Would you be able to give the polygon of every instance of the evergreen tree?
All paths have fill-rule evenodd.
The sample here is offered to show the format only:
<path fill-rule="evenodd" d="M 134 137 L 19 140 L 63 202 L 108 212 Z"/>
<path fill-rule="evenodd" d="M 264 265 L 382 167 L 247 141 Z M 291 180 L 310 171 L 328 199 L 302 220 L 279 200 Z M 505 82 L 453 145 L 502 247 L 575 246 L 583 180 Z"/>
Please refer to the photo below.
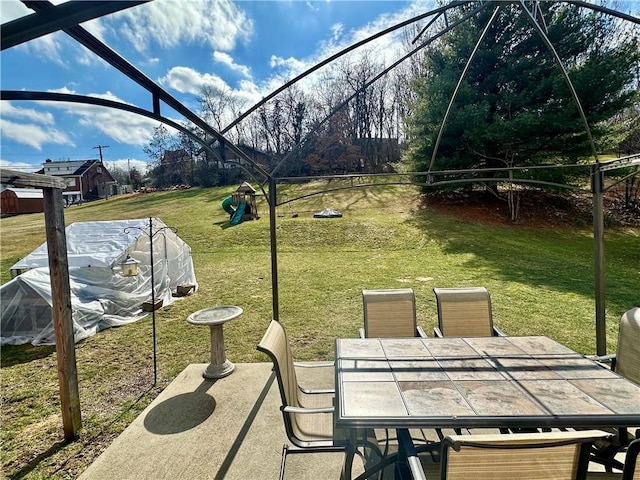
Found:
<path fill-rule="evenodd" d="M 445 126 L 433 167 L 434 170 L 536 165 L 543 163 L 573 164 L 591 155 L 591 147 L 579 111 L 555 58 L 517 3 L 500 4 L 500 11 L 488 31 L 468 69 Z M 637 94 L 637 86 L 633 84 L 634 71 L 640 58 L 637 39 L 612 18 L 583 8 L 558 2 L 538 2 L 548 30 L 547 35 L 567 70 L 582 105 L 598 150 L 605 150 L 610 117 L 630 105 Z M 422 76 L 414 81 L 412 87 L 417 98 L 409 121 L 411 140 L 408 157 L 415 172 L 429 169 L 438 132 L 458 80 L 475 46 L 493 11 L 490 7 L 456 28 L 426 52 Z M 555 176 L 567 176 L 557 168 Z"/>

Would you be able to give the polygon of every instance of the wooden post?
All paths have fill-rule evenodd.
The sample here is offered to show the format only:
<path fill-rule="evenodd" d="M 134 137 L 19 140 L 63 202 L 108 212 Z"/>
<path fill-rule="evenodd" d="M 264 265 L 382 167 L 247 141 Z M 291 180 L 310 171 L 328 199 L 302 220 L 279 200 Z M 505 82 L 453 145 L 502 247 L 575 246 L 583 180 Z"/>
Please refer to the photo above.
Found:
<path fill-rule="evenodd" d="M 59 385 L 64 435 L 65 440 L 71 440 L 77 437 L 81 426 L 81 415 L 77 375 L 69 277 L 62 190 L 58 188 L 43 188 L 46 233 L 53 304 L 52 309 L 55 334 Z"/>
<path fill-rule="evenodd" d="M 66 441 L 76 438 L 81 427 L 81 415 L 77 375 L 69 277 L 64 215 L 63 190 L 68 186 L 63 178 L 39 174 L 27 173 L 3 169 L 0 172 L 0 183 L 24 188 L 39 188 L 43 189 L 45 223 L 52 294 L 52 312 L 56 343 L 58 375 L 64 435 Z"/>

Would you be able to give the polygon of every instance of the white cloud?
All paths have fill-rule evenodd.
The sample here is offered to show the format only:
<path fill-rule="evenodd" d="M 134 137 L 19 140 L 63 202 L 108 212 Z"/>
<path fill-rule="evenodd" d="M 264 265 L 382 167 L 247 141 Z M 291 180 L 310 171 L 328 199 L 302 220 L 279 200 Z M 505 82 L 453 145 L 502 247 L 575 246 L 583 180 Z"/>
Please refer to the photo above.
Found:
<path fill-rule="evenodd" d="M 126 144 L 139 146 L 148 144 L 155 129 L 159 123 L 152 119 L 128 112 L 116 109 L 92 105 L 75 103 L 57 102 L 54 106 L 63 110 L 68 114 L 79 117 L 79 124 L 102 132 L 106 135 L 118 142 Z M 122 103 L 127 103 L 108 91 L 104 93 L 89 93 L 88 96 L 106 99 Z M 76 92 L 65 87 L 49 91 L 60 93 L 76 94 Z"/>
<path fill-rule="evenodd" d="M 226 65 L 231 69 L 241 74 L 245 77 L 250 78 L 251 74 L 248 66 L 236 64 L 232 57 L 228 54 L 224 52 L 214 51 L 213 55 L 213 59 L 217 62 Z"/>
<path fill-rule="evenodd" d="M 149 166 L 149 162 L 137 159 L 131 158 L 125 159 L 119 159 L 112 161 L 106 161 L 105 163 L 108 169 L 113 166 L 128 171 L 135 168 L 135 169 L 144 174 L 148 172 Z"/>
<path fill-rule="evenodd" d="M 339 39 L 342 34 L 344 30 L 344 25 L 341 23 L 336 23 L 331 27 L 332 37 L 333 40 L 336 41 Z"/>
<path fill-rule="evenodd" d="M 237 89 L 232 88 L 221 78 L 216 75 L 207 73 L 202 73 L 189 67 L 179 66 L 181 67 L 175 67 L 168 71 L 166 75 L 159 80 L 160 84 L 175 90 L 181 93 L 187 93 L 195 95 L 199 95 L 202 91 L 202 87 L 207 86 L 234 96 L 243 104 L 252 104 L 257 102 L 264 96 L 268 94 L 267 90 L 259 88 L 254 82 L 248 79 L 241 80 Z"/>
<path fill-rule="evenodd" d="M 158 0 L 114 14 L 113 18 L 121 23 L 118 27 L 118 34 L 128 39 L 137 51 L 144 53 L 151 42 L 157 42 L 162 49 L 187 44 L 198 44 L 207 45 L 216 50 L 231 51 L 238 42 L 246 41 L 253 33 L 253 23 L 243 10 L 229 0 L 186 1 L 182 0 Z"/>
<path fill-rule="evenodd" d="M 8 101 L 0 102 L 0 113 L 4 118 L 9 117 L 19 119 L 26 119 L 35 122 L 50 125 L 54 123 L 53 115 L 49 112 L 42 112 L 32 109 L 16 107 Z"/>
<path fill-rule="evenodd" d="M 0 11 L 0 22 L 3 24 L 10 21 L 20 18 L 34 12 L 25 6 L 22 2 L 16 1 L 2 1 Z"/>
<path fill-rule="evenodd" d="M 19 162 L 0 159 L 0 168 L 5 169 L 17 170 L 18 171 L 32 173 L 40 169 L 42 167 L 31 164 L 23 162 Z"/>
<path fill-rule="evenodd" d="M 142 146 L 148 144 L 151 139 L 153 133 L 153 129 L 158 126 L 158 122 L 144 117 L 127 112 L 104 108 L 97 107 L 79 114 L 81 115 L 80 124 L 88 127 L 97 129 L 118 142 L 130 145 Z"/>
<path fill-rule="evenodd" d="M 197 95 L 201 93 L 202 87 L 206 85 L 224 91 L 231 90 L 225 81 L 216 75 L 210 74 L 203 74 L 189 67 L 179 66 L 170 69 L 165 76 L 159 79 L 159 83 L 164 86 L 171 88 L 179 92 Z"/>
<path fill-rule="evenodd" d="M 73 57 L 72 53 L 70 56 L 68 49 L 64 55 L 63 53 L 66 48 L 70 48 L 70 42 L 64 40 L 65 34 L 61 32 L 56 32 L 37 38 L 29 42 L 18 47 L 19 48 L 24 48 L 41 58 L 63 66 L 68 67 L 68 59 Z"/>
<path fill-rule="evenodd" d="M 315 52 L 305 57 L 293 57 L 285 58 L 273 55 L 270 60 L 269 65 L 275 71 L 273 76 L 264 83 L 276 88 L 283 84 L 283 79 L 291 79 L 329 57 L 350 46 L 396 24 L 433 9 L 436 5 L 434 0 L 414 0 L 413 2 L 392 13 L 379 15 L 376 19 L 357 28 L 346 30 L 343 23 L 335 23 L 330 27 L 324 40 L 319 42 Z M 388 65 L 401 57 L 404 52 L 402 48 L 403 43 L 402 28 L 394 32 L 374 40 L 341 58 L 356 58 L 365 51 L 374 52 L 372 57 L 377 63 Z M 315 77 L 312 75 L 298 85 L 304 88 L 313 87 Z M 337 63 L 335 62 L 320 70 L 316 73 L 325 72 Z"/>
<path fill-rule="evenodd" d="M 309 66 L 307 62 L 291 57 L 286 59 L 278 56 L 272 55 L 269 64 L 271 68 L 279 68 L 283 67 L 290 71 L 297 72 L 301 72 Z"/>
<path fill-rule="evenodd" d="M 98 18 L 85 22 L 79 25 L 84 28 L 90 33 L 104 43 L 105 39 L 105 36 L 108 30 L 104 23 L 102 18 Z M 107 16 L 103 18 L 108 18 Z"/>
<path fill-rule="evenodd" d="M 1 118 L 0 121 L 0 130 L 2 130 L 2 135 L 19 143 L 30 146 L 41 152 L 43 144 L 59 144 L 73 146 L 75 145 L 66 134 L 56 129 L 33 124 L 20 124 Z"/>
<path fill-rule="evenodd" d="M 48 61 L 64 66 L 69 67 L 72 61 L 84 65 L 91 65 L 100 61 L 94 54 L 61 31 L 56 31 L 17 46 L 15 47 L 30 52 Z M 3 23 L 34 13 L 31 9 L 26 7 L 22 2 L 16 1 L 0 0 L 1 5 L 0 12 L 0 17 Z M 80 25 L 103 42 L 106 29 L 101 19 L 93 19 Z M 55 5 L 62 2 L 54 1 Z"/>
<path fill-rule="evenodd" d="M 23 51 L 28 52 L 47 62 L 52 62 L 70 70 L 76 63 L 85 67 L 105 62 L 102 59 L 61 31 L 57 31 L 40 37 L 14 47 Z M 100 24 L 100 20 L 93 20 L 82 25 L 84 26 L 91 24 L 97 25 L 93 29 L 94 32 L 101 32 L 103 27 L 97 28 Z M 3 4 L 4 0 L 0 0 Z"/>

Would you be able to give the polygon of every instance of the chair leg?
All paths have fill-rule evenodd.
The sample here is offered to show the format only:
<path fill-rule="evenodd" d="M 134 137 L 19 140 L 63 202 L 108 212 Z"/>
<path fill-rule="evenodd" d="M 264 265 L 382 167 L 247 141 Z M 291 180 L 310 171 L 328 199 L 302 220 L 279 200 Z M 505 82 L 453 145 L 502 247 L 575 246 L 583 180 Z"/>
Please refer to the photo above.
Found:
<path fill-rule="evenodd" d="M 285 471 L 286 459 L 288 451 L 288 445 L 284 443 L 282 451 L 282 456 L 280 470 L 279 480 L 284 480 L 285 475 Z"/>

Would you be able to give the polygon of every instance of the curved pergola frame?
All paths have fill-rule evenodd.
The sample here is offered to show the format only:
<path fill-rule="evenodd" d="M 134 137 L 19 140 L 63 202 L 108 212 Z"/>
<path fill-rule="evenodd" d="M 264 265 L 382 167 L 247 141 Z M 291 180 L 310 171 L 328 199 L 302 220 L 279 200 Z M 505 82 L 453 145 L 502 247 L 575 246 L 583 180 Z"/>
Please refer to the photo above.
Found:
<path fill-rule="evenodd" d="M 241 160 L 237 164 L 258 183 L 268 203 L 270 223 L 273 318 L 279 320 L 277 245 L 276 230 L 276 207 L 305 197 L 290 199 L 277 203 L 277 184 L 293 178 L 276 176 L 282 165 L 290 158 L 290 153 L 272 170 L 268 171 L 253 160 L 224 135 L 235 126 L 273 98 L 315 71 L 356 49 L 380 37 L 424 19 L 429 19 L 428 23 L 414 40 L 414 44 L 438 18 L 445 17 L 446 27 L 421 43 L 409 53 L 388 67 L 336 108 L 321 123 L 325 122 L 359 93 L 381 78 L 393 68 L 456 26 L 490 5 L 495 5 L 495 13 L 486 28 L 490 26 L 500 7 L 500 1 L 454 1 L 388 28 L 348 47 L 322 61 L 275 90 L 242 114 L 219 132 L 121 56 L 83 28 L 80 23 L 144 3 L 148 0 L 114 2 L 110 1 L 70 2 L 56 6 L 47 0 L 33 1 L 22 1 L 36 13 L 2 24 L 1 50 L 10 48 L 52 32 L 62 30 L 150 93 L 152 98 L 152 110 L 94 97 L 45 92 L 6 90 L 0 91 L 0 99 L 18 101 L 46 101 L 80 103 L 117 109 L 150 118 L 167 125 L 186 135 L 215 157 L 220 159 L 214 143 L 232 150 Z M 594 157 L 595 163 L 581 167 L 590 169 L 591 188 L 593 193 L 596 326 L 597 354 L 606 354 L 604 267 L 604 222 L 602 196 L 605 191 L 604 174 L 608 171 L 640 164 L 640 153 L 610 162 L 599 162 L 585 114 L 567 72 L 545 33 L 546 26 L 537 19 L 538 1 L 531 2 L 532 8 L 528 8 L 524 0 L 517 0 L 527 18 L 552 53 L 568 85 L 583 121 Z M 479 39 L 460 78 L 440 128 L 429 171 L 421 172 L 367 175 L 371 179 L 394 176 L 406 177 L 410 180 L 384 184 L 415 185 L 431 187 L 472 182 L 508 182 L 559 188 L 575 188 L 569 185 L 519 178 L 518 174 L 521 170 L 560 168 L 571 168 L 563 165 L 542 165 L 534 167 L 507 167 L 500 169 L 490 169 L 435 171 L 431 169 L 437 153 L 439 142 L 458 89 L 464 78 L 465 73 L 483 39 L 484 33 Z M 580 0 L 564 1 L 568 3 L 617 17 L 640 25 L 640 18 Z M 161 102 L 181 115 L 204 133 L 204 138 L 161 114 Z M 446 16 L 450 9 L 469 4 L 478 4 L 475 9 L 450 24 Z M 362 174 L 315 177 L 294 177 L 298 180 L 317 178 L 361 178 Z M 344 188 L 369 188 L 382 184 L 374 182 L 356 183 Z M 411 177 L 424 177 L 426 182 L 411 181 Z M 329 189 L 311 195 L 337 190 Z"/>

